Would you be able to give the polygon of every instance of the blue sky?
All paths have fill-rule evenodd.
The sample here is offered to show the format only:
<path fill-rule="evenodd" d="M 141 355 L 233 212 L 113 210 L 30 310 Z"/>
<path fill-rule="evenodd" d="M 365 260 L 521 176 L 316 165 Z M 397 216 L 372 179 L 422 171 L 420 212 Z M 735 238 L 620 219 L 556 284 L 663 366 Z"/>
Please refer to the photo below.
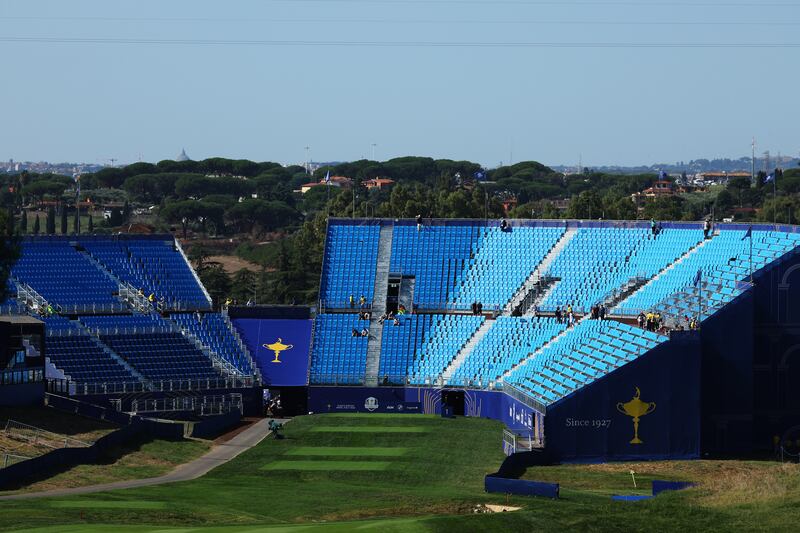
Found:
<path fill-rule="evenodd" d="M 800 151 L 798 87 L 800 47 L 740 48 L 674 47 L 689 44 L 800 44 L 800 1 L 665 1 L 417 0 L 144 0 L 133 2 L 82 0 L 0 0 L 0 159 L 101 162 L 172 159 L 184 147 L 193 159 L 219 156 L 290 162 L 304 161 L 306 145 L 313 161 L 350 160 L 371 155 L 373 142 L 377 159 L 414 155 L 473 160 L 488 165 L 533 159 L 548 164 L 574 164 L 580 156 L 585 165 L 635 164 L 749 155 L 751 137 L 756 136 L 759 151 L 797 155 Z M 617 47 L 569 47 L 564 43 L 628 43 Z M 671 47 L 641 47 L 647 44 L 667 44 Z M 455 45 L 489 43 L 494 46 Z"/>

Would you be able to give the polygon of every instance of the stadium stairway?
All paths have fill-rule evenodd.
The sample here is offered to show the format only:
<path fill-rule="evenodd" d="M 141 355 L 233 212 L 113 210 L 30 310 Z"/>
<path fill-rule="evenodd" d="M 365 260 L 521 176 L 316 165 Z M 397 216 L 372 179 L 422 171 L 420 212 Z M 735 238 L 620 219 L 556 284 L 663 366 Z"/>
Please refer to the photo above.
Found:
<path fill-rule="evenodd" d="M 383 328 L 378 322 L 379 317 L 386 312 L 386 305 L 393 236 L 393 227 L 384 225 L 380 229 L 378 247 L 377 264 L 374 287 L 374 293 L 371 310 L 367 355 L 365 374 L 365 386 L 378 386 L 378 374 L 380 366 L 380 357 L 382 344 Z"/>
<path fill-rule="evenodd" d="M 711 238 L 702 240 L 682 254 L 679 258 L 662 269 L 654 276 L 648 280 L 635 291 L 622 298 L 608 306 L 614 313 L 617 307 L 620 307 L 626 300 L 633 299 L 638 293 L 647 291 L 650 286 L 667 273 L 675 268 L 682 263 L 689 257 L 711 242 L 715 236 L 719 234 L 719 230 L 716 230 L 712 233 Z"/>
<path fill-rule="evenodd" d="M 489 331 L 496 322 L 494 319 L 487 319 L 481 325 L 467 342 L 461 349 L 447 367 L 437 379 L 438 383 L 449 383 L 451 379 L 469 355 L 473 352 L 475 348 Z"/>
<path fill-rule="evenodd" d="M 542 280 L 542 273 L 547 272 L 554 261 L 567 245 L 577 232 L 577 228 L 573 227 L 566 230 L 544 258 L 528 277 L 502 311 L 504 315 L 509 315 L 528 298 L 530 293 L 536 289 L 536 285 Z M 541 300 L 546 295 L 542 295 L 537 299 Z M 533 307 L 534 303 L 529 307 Z"/>
<path fill-rule="evenodd" d="M 89 329 L 80 322 L 76 320 L 71 322 L 75 325 L 78 330 L 87 335 L 92 342 L 112 359 L 128 371 L 131 375 L 142 383 L 147 390 L 152 390 L 152 383 L 133 367 L 124 359 L 95 335 L 90 332 Z"/>
<path fill-rule="evenodd" d="M 533 360 L 544 351 L 559 343 L 563 339 L 579 324 L 583 321 L 589 319 L 589 315 L 584 315 L 583 317 L 577 320 L 576 325 L 571 328 L 567 328 L 562 331 L 536 350 L 532 352 L 524 359 L 517 364 L 511 366 L 511 368 L 506 371 L 495 381 L 495 385 L 500 385 L 513 373 L 522 367 L 526 366 L 529 362 Z"/>

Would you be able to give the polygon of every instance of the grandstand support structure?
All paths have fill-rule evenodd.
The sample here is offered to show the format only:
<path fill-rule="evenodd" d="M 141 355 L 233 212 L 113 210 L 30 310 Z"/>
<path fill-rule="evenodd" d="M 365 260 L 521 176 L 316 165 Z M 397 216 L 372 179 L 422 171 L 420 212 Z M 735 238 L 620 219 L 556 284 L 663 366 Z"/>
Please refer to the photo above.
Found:
<path fill-rule="evenodd" d="M 374 291 L 370 321 L 370 334 L 368 340 L 365 374 L 365 386 L 377 386 L 383 334 L 383 328 L 377 319 L 386 312 L 386 304 L 393 236 L 393 226 L 383 225 L 380 229 Z"/>
<path fill-rule="evenodd" d="M 174 243 L 177 251 L 178 251 L 185 262 L 196 282 L 202 290 L 203 293 L 208 303 L 209 309 L 213 309 L 213 302 L 211 297 L 207 290 L 203 284 L 200 279 L 184 251 L 178 239 L 174 239 Z"/>
<path fill-rule="evenodd" d="M 495 323 L 496 319 L 487 319 L 481 325 L 472 335 L 465 345 L 461 349 L 437 379 L 437 381 L 447 384 L 462 364 L 489 331 Z"/>
<path fill-rule="evenodd" d="M 624 302 L 628 299 L 633 297 L 638 293 L 646 290 L 660 278 L 665 274 L 675 268 L 706 245 L 711 242 L 714 236 L 719 234 L 719 230 L 715 230 L 710 239 L 704 239 L 689 249 L 677 259 L 659 271 L 656 275 L 652 277 L 640 286 L 634 291 L 630 293 L 625 297 L 615 302 L 613 307 L 609 306 L 612 313 L 614 312 L 616 306 Z"/>
<path fill-rule="evenodd" d="M 504 315 L 510 315 L 516 307 L 522 304 L 531 292 L 535 290 L 538 283 L 545 278 L 549 268 L 578 231 L 576 227 L 566 229 L 566 230 L 535 269 L 520 287 L 502 311 Z M 543 293 L 538 299 L 539 301 L 543 300 L 547 293 Z"/>

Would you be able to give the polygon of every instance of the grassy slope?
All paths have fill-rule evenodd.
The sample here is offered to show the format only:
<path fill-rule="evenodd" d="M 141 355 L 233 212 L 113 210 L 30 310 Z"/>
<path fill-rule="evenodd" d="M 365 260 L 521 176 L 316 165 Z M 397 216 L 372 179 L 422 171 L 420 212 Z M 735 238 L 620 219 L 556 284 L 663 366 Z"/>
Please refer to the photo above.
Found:
<path fill-rule="evenodd" d="M 603 531 L 718 530 L 792 530 L 800 519 L 800 473 L 796 466 L 783 466 L 769 463 L 715 462 L 708 461 L 627 465 L 558 466 L 531 470 L 526 477 L 556 480 L 562 483 L 562 498 L 557 501 L 510 497 L 509 503 L 525 507 L 519 512 L 477 516 L 470 513 L 473 504 L 506 502 L 503 495 L 487 495 L 482 491 L 483 474 L 494 471 L 501 460 L 499 423 L 477 419 L 445 420 L 412 415 L 387 418 L 314 416 L 298 418 L 287 426 L 287 440 L 269 440 L 201 479 L 185 483 L 50 501 L 0 502 L 0 529 L 51 526 L 50 531 L 72 531 L 56 524 L 76 524 L 74 531 L 102 531 L 105 525 L 93 530 L 88 524 L 128 524 L 142 527 L 118 527 L 117 531 L 148 531 L 169 526 L 248 525 L 246 531 L 257 531 L 254 524 L 283 526 L 301 523 L 318 526 L 325 531 L 351 531 L 356 525 L 383 531 L 471 531 L 480 530 Z M 284 454 L 301 446 L 404 447 L 409 451 L 396 457 L 374 457 L 392 463 L 385 472 L 260 470 L 273 461 L 371 460 L 360 456 L 297 456 Z M 691 479 L 705 483 L 701 487 L 637 503 L 610 502 L 609 493 L 632 493 L 629 469 L 639 471 L 638 480 L 649 488 L 648 478 Z M 316 425 L 426 426 L 427 433 L 332 433 L 308 431 Z M 202 531 L 237 531 L 232 527 L 215 528 Z M 329 523 L 342 520 L 363 520 L 357 523 Z"/>
<path fill-rule="evenodd" d="M 49 478 L 35 482 L 18 491 L 0 491 L 0 495 L 5 494 L 37 492 L 52 489 L 78 487 L 132 479 L 155 477 L 167 473 L 179 465 L 190 461 L 204 454 L 212 446 L 209 441 L 191 440 L 177 442 L 157 440 L 155 441 L 110 450 L 102 464 L 79 465 Z"/>

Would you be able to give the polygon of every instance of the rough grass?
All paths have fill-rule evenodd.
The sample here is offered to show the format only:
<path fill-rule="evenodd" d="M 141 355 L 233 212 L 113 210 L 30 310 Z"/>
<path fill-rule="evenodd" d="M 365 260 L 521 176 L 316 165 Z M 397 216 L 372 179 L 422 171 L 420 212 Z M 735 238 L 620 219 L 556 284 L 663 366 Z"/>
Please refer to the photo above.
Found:
<path fill-rule="evenodd" d="M 483 493 L 483 475 L 496 470 L 503 458 L 501 451 L 501 424 L 484 419 L 445 419 L 420 415 L 388 417 L 318 415 L 297 418 L 285 427 L 286 439 L 270 439 L 196 481 L 68 498 L 70 507 L 53 508 L 47 500 L 0 502 L 0 530 L 45 526 L 47 531 L 83 531 L 150 532 L 172 527 L 212 527 L 202 533 L 221 532 L 292 531 L 295 527 L 332 532 L 364 529 L 385 532 L 438 531 L 554 531 L 621 532 L 640 531 L 795 531 L 800 520 L 800 474 L 796 465 L 740 461 L 695 461 L 554 466 L 529 469 L 526 478 L 560 482 L 561 500 L 513 497 Z M 391 463 L 386 471 L 264 471 L 259 468 L 277 461 L 327 462 L 334 459 L 339 463 L 379 461 Z M 649 494 L 651 479 L 698 481 L 697 488 L 661 495 L 645 502 L 611 502 L 610 494 Z M 395 457 L 374 457 L 333 455 L 291 456 L 293 449 L 312 448 L 408 448 L 407 454 Z M 363 427 L 424 426 L 427 433 L 346 432 L 328 433 L 312 431 L 314 427 L 335 425 Z M 474 514 L 476 507 L 486 504 L 507 504 L 523 508 L 517 512 Z M 136 508 L 139 502 L 166 502 L 164 508 Z M 634 490 L 629 471 L 634 469 L 639 487 Z"/>
<path fill-rule="evenodd" d="M 146 478 L 160 476 L 172 470 L 178 465 L 192 460 L 204 454 L 212 446 L 209 442 L 200 440 L 174 441 L 157 440 L 110 450 L 100 464 L 79 465 L 47 479 L 37 481 L 17 491 L 0 491 L 0 495 L 7 494 L 35 492 L 63 488 L 79 487 L 125 480 Z"/>
<path fill-rule="evenodd" d="M 71 437 L 83 441 L 92 442 L 116 429 L 116 425 L 110 423 L 88 418 L 43 406 L 41 407 L 0 407 L 0 430 L 4 430 L 9 419 L 35 426 L 41 429 Z"/>

